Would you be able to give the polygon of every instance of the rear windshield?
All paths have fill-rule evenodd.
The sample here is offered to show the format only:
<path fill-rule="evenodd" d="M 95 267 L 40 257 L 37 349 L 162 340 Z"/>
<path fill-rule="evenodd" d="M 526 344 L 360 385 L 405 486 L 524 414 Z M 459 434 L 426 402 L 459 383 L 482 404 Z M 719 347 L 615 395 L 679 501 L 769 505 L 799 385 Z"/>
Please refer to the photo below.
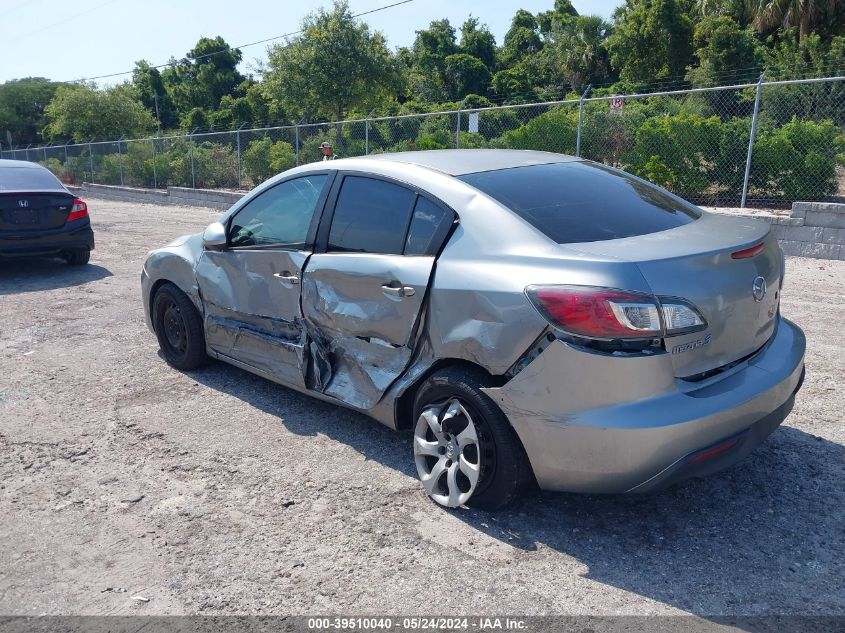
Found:
<path fill-rule="evenodd" d="M 506 206 L 554 241 L 561 244 L 607 240 L 649 234 L 684 225 L 701 216 L 696 207 L 661 189 L 618 170 L 594 163 L 576 161 L 570 162 L 528 166 L 462 175 L 458 177 Z"/>
<path fill-rule="evenodd" d="M 0 166 L 0 191 L 20 191 L 61 190 L 63 187 L 59 180 L 49 171 L 43 168 L 39 168 L 8 166 Z"/>

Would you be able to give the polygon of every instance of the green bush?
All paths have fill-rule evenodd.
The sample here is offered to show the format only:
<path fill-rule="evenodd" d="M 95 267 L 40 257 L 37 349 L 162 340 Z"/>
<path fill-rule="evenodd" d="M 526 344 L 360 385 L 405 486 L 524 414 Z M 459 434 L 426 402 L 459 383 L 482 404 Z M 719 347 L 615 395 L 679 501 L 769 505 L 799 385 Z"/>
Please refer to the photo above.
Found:
<path fill-rule="evenodd" d="M 490 146 L 495 147 L 540 150 L 574 155 L 575 151 L 577 132 L 577 110 L 556 108 L 536 117 L 515 130 L 508 131 L 498 138 L 491 141 Z"/>
<path fill-rule="evenodd" d="M 274 143 L 270 137 L 266 136 L 259 140 L 251 142 L 243 154 L 242 160 L 244 173 L 254 185 L 258 184 L 277 174 L 294 166 L 296 161 L 295 151 L 291 144 L 281 140 Z"/>
<path fill-rule="evenodd" d="M 755 141 L 751 174 L 751 185 L 764 197 L 782 197 L 790 200 L 803 199 L 817 199 L 835 193 L 837 189 L 836 180 L 837 147 L 840 142 L 840 134 L 831 120 L 821 122 L 803 121 L 793 117 L 791 121 L 778 128 L 767 128 L 760 130 Z"/>
<path fill-rule="evenodd" d="M 635 133 L 634 146 L 623 158 L 625 168 L 680 195 L 687 196 L 698 196 L 713 186 L 713 172 L 719 153 L 722 123 L 717 116 L 706 118 L 692 113 L 683 113 L 675 115 L 647 118 Z"/>

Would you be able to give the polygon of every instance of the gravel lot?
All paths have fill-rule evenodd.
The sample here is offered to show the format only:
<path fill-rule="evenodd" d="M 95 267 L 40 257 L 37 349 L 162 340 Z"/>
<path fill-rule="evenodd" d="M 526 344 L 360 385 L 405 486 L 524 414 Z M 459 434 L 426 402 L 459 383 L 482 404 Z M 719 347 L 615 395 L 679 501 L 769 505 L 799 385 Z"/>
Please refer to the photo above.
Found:
<path fill-rule="evenodd" d="M 807 381 L 786 424 L 748 460 L 723 475 L 684 483 L 656 496 L 624 498 L 537 493 L 508 512 L 444 511 L 427 500 L 415 478 L 409 435 L 395 433 L 363 416 L 316 401 L 221 363 L 187 375 L 168 368 L 144 324 L 139 293 L 140 270 L 147 251 L 179 235 L 201 229 L 218 214 L 202 209 L 148 206 L 90 200 L 98 246 L 90 266 L 72 269 L 57 261 L 5 262 L 0 274 L 0 614 L 250 613 L 429 614 L 845 614 L 845 431 L 843 427 L 845 375 L 845 262 L 789 259 L 783 312 L 805 328 L 809 342 Z"/>

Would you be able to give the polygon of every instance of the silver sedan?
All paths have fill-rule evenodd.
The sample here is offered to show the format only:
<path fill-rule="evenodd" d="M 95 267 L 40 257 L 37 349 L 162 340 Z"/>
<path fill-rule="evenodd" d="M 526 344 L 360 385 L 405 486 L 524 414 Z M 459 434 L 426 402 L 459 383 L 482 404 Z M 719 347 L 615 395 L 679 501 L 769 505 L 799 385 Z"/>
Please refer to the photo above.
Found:
<path fill-rule="evenodd" d="M 765 222 L 709 214 L 666 191 L 617 169 L 553 153 L 498 150 L 448 150 L 389 154 L 310 164 L 287 171 L 254 189 L 201 234 L 184 236 L 150 254 L 141 277 L 148 325 L 157 337 L 165 360 L 178 369 L 191 370 L 214 357 L 301 392 L 368 414 L 385 425 L 414 432 L 413 457 L 424 490 L 440 505 L 496 509 L 509 503 L 528 487 L 591 493 L 647 492 L 730 466 L 757 447 L 788 415 L 803 379 L 805 342 L 801 329 L 779 315 L 785 258 Z"/>

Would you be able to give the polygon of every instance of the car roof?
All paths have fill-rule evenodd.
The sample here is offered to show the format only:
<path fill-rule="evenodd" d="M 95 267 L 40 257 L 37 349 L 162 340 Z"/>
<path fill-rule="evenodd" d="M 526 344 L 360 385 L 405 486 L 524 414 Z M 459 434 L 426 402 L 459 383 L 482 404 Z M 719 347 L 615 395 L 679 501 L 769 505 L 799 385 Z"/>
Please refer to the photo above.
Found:
<path fill-rule="evenodd" d="M 431 169 L 453 176 L 525 166 L 576 161 L 581 160 L 571 156 L 549 152 L 524 150 L 488 149 L 450 149 L 446 150 L 431 150 L 373 154 L 359 159 L 379 161 L 388 161 L 411 164 Z M 334 161 L 336 167 L 340 168 L 338 161 Z"/>
<path fill-rule="evenodd" d="M 0 159 L 0 168 L 4 167 L 17 168 L 24 168 L 41 169 L 45 169 L 41 166 L 36 163 L 28 161 L 5 159 Z"/>

